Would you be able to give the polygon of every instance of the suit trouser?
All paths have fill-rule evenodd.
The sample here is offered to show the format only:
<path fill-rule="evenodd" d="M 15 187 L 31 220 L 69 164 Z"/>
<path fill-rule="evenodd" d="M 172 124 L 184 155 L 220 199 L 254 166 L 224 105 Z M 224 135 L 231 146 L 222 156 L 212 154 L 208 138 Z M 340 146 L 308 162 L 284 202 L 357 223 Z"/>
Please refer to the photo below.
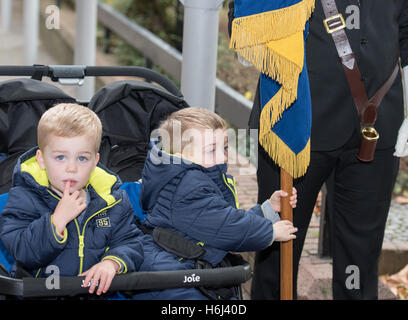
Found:
<path fill-rule="evenodd" d="M 376 150 L 374 161 L 367 163 L 360 162 L 356 157 L 359 143 L 359 132 L 356 131 L 350 140 L 341 148 L 331 151 L 312 151 L 309 168 L 305 176 L 294 181 L 294 185 L 298 192 L 298 201 L 293 213 L 294 226 L 298 228 L 297 237 L 293 242 L 293 268 L 294 298 L 298 297 L 296 291 L 298 266 L 307 231 L 319 191 L 326 180 L 333 172 L 334 182 L 328 185 L 328 198 L 332 201 L 329 212 L 331 225 L 333 264 L 333 299 L 378 299 L 378 264 L 392 193 L 399 167 L 399 159 L 393 156 L 394 148 Z M 251 299 L 280 299 L 280 242 L 275 242 L 271 247 L 256 253 L 251 292 Z M 270 197 L 273 191 L 280 189 L 280 178 L 279 169 L 259 145 L 257 178 L 259 188 L 257 201 L 261 203 Z"/>

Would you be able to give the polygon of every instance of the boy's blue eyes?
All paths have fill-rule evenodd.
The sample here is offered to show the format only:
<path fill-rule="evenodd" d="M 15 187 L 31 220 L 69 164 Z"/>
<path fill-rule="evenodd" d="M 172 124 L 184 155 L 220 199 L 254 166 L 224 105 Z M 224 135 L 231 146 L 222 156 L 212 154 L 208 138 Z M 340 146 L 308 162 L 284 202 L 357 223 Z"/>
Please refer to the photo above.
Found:
<path fill-rule="evenodd" d="M 88 158 L 83 156 L 80 156 L 76 159 L 80 162 L 84 162 L 88 160 Z M 65 160 L 65 156 L 63 155 L 59 155 L 55 157 L 56 160 L 61 161 Z"/>

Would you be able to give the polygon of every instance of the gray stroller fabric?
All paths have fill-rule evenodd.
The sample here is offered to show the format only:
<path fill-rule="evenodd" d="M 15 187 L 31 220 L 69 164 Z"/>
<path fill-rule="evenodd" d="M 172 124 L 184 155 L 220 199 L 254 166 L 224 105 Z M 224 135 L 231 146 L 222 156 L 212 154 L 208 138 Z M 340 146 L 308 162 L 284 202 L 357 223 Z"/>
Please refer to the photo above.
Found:
<path fill-rule="evenodd" d="M 75 99 L 71 97 L 58 88 L 45 82 L 25 78 L 8 80 L 0 83 L 0 153 L 4 153 L 8 155 L 0 164 L 0 194 L 8 192 L 11 186 L 12 172 L 19 156 L 29 149 L 37 145 L 37 127 L 39 119 L 44 112 L 51 107 L 59 103 L 75 103 Z"/>
<path fill-rule="evenodd" d="M 160 122 L 172 113 L 188 106 L 183 98 L 174 95 L 164 89 L 153 84 L 132 80 L 114 82 L 105 86 L 95 94 L 87 106 L 98 115 L 101 120 L 103 128 L 103 133 L 100 151 L 100 161 L 111 170 L 120 176 L 123 182 L 132 182 L 140 179 L 146 156 L 151 132 L 159 126 Z"/>

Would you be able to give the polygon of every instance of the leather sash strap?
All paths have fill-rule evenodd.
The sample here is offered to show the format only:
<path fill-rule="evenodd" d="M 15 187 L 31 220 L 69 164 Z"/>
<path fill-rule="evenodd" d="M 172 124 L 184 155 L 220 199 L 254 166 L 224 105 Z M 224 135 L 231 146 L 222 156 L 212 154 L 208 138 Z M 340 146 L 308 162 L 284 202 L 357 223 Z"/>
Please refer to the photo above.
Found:
<path fill-rule="evenodd" d="M 360 161 L 369 162 L 373 160 L 379 135 L 374 126 L 377 116 L 378 108 L 382 100 L 396 79 L 399 69 L 399 62 L 397 61 L 396 65 L 391 75 L 388 79 L 376 93 L 372 98 L 368 99 L 364 84 L 357 63 L 356 59 L 351 47 L 345 31 L 346 25 L 343 17 L 338 11 L 335 0 L 321 0 L 322 5 L 326 19 L 323 22 L 326 30 L 332 37 L 346 76 L 350 89 L 357 111 L 360 120 L 361 130 L 361 139 L 357 157 Z"/>
<path fill-rule="evenodd" d="M 399 66 L 398 60 L 391 75 L 388 79 L 376 93 L 372 98 L 368 99 L 367 95 L 357 63 L 355 56 L 352 50 L 348 39 L 345 30 L 346 25 L 343 17 L 338 11 L 335 0 L 321 0 L 322 5 L 326 18 L 324 22 L 327 31 L 332 37 L 345 73 L 351 92 L 353 99 L 355 103 L 362 127 L 374 126 L 377 116 L 377 110 L 382 100 L 394 82 L 398 74 Z"/>

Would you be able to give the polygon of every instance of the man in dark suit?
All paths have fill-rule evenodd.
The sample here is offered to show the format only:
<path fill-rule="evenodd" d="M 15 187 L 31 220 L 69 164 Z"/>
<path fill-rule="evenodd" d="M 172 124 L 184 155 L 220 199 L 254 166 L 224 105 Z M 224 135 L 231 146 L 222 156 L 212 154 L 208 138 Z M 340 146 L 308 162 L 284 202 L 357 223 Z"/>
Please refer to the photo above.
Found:
<path fill-rule="evenodd" d="M 380 136 L 373 161 L 368 163 L 359 161 L 356 156 L 361 138 L 359 118 L 344 71 L 331 35 L 326 32 L 323 23 L 325 17 L 320 0 L 316 0 L 316 8 L 310 22 L 310 30 L 306 45 L 307 63 L 311 89 L 312 109 L 311 160 L 306 176 L 293 181 L 298 193 L 298 203 L 294 213 L 294 224 L 299 230 L 293 244 L 294 262 L 294 298 L 296 294 L 298 264 L 318 193 L 331 174 L 335 181 L 328 185 L 328 194 L 332 200 L 331 214 L 333 267 L 333 299 L 378 299 L 378 264 L 391 197 L 399 166 L 399 160 L 394 154 L 399 128 L 400 135 L 396 156 L 408 155 L 405 150 L 408 133 L 408 121 L 404 121 L 404 106 L 401 73 L 396 79 L 380 105 L 375 127 Z M 347 21 L 346 33 L 357 61 L 368 97 L 372 97 L 389 77 L 400 56 L 402 68 L 408 64 L 408 1 L 404 0 L 336 0 L 337 8 Z M 251 299 L 280 299 L 280 248 L 278 244 L 256 254 L 251 294 Z M 258 202 L 262 203 L 272 191 L 280 188 L 279 169 L 259 145 L 258 169 L 257 174 L 259 188 Z M 249 124 L 249 128 L 259 128 L 260 105 L 258 88 Z M 349 276 L 354 276 L 353 281 L 349 281 Z"/>

